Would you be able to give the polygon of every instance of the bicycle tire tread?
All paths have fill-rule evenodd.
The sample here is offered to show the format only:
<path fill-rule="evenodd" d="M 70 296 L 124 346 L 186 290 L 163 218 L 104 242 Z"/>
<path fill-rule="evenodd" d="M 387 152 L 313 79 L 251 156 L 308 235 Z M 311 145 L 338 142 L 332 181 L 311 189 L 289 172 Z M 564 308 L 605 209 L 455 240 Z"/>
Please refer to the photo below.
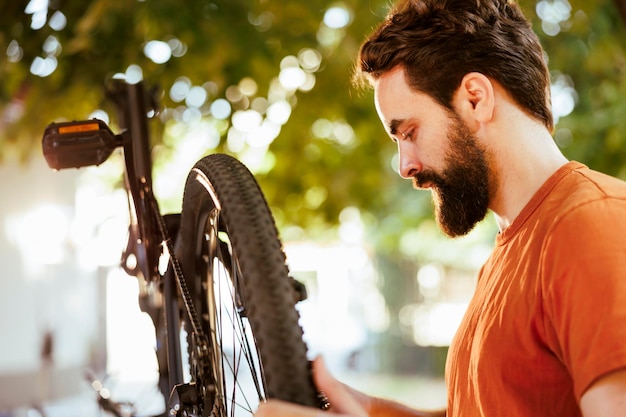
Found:
<path fill-rule="evenodd" d="M 227 226 L 229 238 L 243 277 L 247 314 L 261 358 L 267 383 L 267 396 L 304 405 L 317 406 L 317 393 L 311 381 L 302 330 L 299 324 L 299 315 L 294 305 L 295 301 L 294 290 L 290 282 L 286 259 L 273 217 L 258 184 L 245 165 L 234 158 L 224 154 L 212 154 L 197 162 L 186 183 L 183 201 L 181 233 L 186 237 L 178 241 L 189 241 L 198 218 L 206 214 L 208 201 L 211 197 L 203 181 L 198 181 L 198 175 L 208 180 L 221 207 L 221 219 Z M 194 252 L 187 249 L 182 250 L 184 271 L 185 262 L 195 262 L 187 256 L 185 260 L 185 253 Z M 189 283 L 197 292 L 199 283 Z"/>

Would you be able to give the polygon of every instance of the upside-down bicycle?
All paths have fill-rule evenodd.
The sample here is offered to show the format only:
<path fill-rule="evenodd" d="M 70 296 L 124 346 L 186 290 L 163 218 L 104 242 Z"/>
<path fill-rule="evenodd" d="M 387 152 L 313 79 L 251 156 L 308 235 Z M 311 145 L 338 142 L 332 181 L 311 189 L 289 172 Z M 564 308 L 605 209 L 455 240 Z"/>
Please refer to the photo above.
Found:
<path fill-rule="evenodd" d="M 150 315 L 156 332 L 159 387 L 166 400 L 165 414 L 172 416 L 238 416 L 252 414 L 259 402 L 271 397 L 323 409 L 327 405 L 313 384 L 307 352 L 295 304 L 306 297 L 305 287 L 289 275 L 286 259 L 271 212 L 254 177 L 242 163 L 227 154 L 212 154 L 200 159 L 189 173 L 184 190 L 181 214 L 161 215 L 152 187 L 152 169 L 147 113 L 157 110 L 155 95 L 145 90 L 142 83 L 130 84 L 123 80 L 113 79 L 107 83 L 106 93 L 117 109 L 121 133 L 115 135 L 105 122 L 95 119 L 73 122 L 52 123 L 46 129 L 42 140 L 43 152 L 50 167 L 56 170 L 98 165 L 107 160 L 115 148 L 122 147 L 125 163 L 125 182 L 129 203 L 130 220 L 128 243 L 122 255 L 122 268 L 139 280 L 141 309 Z M 170 260 L 166 272 L 159 272 L 159 260 L 165 256 Z"/>

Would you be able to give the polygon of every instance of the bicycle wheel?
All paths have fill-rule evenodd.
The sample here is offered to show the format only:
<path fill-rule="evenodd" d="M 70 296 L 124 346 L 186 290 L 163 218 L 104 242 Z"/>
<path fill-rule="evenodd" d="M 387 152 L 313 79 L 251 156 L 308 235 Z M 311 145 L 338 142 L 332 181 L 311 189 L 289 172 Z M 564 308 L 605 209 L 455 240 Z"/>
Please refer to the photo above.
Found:
<path fill-rule="evenodd" d="M 213 154 L 200 160 L 190 172 L 185 188 L 180 228 L 175 251 L 179 260 L 203 330 L 207 337 L 209 346 L 210 366 L 204 370 L 199 368 L 198 351 L 192 339 L 189 344 L 190 378 L 200 385 L 213 388 L 209 401 L 205 397 L 202 415 L 234 416 L 249 415 L 255 411 L 259 402 L 271 397 L 309 406 L 319 406 L 317 392 L 312 381 L 306 347 L 295 304 L 299 296 L 289 275 L 286 260 L 273 218 L 256 180 L 243 164 L 231 157 L 223 154 Z"/>

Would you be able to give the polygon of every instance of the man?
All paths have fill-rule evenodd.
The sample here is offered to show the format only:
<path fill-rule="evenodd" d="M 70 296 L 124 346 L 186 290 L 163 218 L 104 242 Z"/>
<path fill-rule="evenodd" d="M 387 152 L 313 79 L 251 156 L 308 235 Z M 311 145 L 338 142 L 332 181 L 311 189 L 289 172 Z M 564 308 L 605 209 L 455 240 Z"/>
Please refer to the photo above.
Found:
<path fill-rule="evenodd" d="M 500 229 L 493 253 L 480 271 L 475 294 L 449 350 L 446 374 L 448 397 L 447 417 L 626 416 L 626 184 L 565 158 L 551 139 L 553 125 L 549 102 L 549 74 L 539 42 L 517 5 L 508 0 L 409 0 L 398 3 L 387 18 L 361 47 L 358 70 L 374 86 L 376 110 L 393 141 L 398 144 L 400 175 L 413 180 L 415 186 L 432 190 L 438 224 L 451 237 L 465 234 L 491 210 Z M 313 365 L 317 385 L 330 397 L 331 413 L 348 416 L 419 416 L 432 415 L 358 393 L 333 379 L 319 360 Z M 316 411 L 272 401 L 261 406 L 256 417 L 315 416 Z"/>

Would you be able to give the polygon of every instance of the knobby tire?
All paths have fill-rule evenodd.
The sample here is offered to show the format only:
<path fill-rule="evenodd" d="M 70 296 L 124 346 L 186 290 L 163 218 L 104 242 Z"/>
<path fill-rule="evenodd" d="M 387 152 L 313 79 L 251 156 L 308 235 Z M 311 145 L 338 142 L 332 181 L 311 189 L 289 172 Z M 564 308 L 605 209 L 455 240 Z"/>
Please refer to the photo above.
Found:
<path fill-rule="evenodd" d="M 255 401 L 274 398 L 309 406 L 319 406 L 318 396 L 312 381 L 305 343 L 296 308 L 297 295 L 289 275 L 286 259 L 270 209 L 254 177 L 244 165 L 234 158 L 224 154 L 212 154 L 198 161 L 189 174 L 185 187 L 180 227 L 175 249 L 205 333 L 209 336 L 212 355 L 212 367 L 221 367 L 216 371 L 201 373 L 202 383 L 216 378 L 217 393 L 212 412 L 205 415 L 240 415 L 239 410 L 250 408 L 252 413 L 256 407 Z M 250 403 L 229 391 L 226 373 L 236 373 L 251 363 L 255 369 L 247 372 L 258 376 L 258 398 Z M 250 345 L 230 359 L 240 363 L 224 365 L 226 356 L 233 355 L 229 343 L 231 326 L 245 328 L 240 336 L 232 336 L 232 340 Z M 217 289 L 214 262 L 218 262 L 228 274 L 229 290 Z M 189 361 L 192 366 L 192 373 L 197 372 L 192 339 L 189 339 Z M 226 311 L 225 315 L 234 315 L 236 323 L 220 323 L 220 309 Z M 241 358 L 247 354 L 258 355 L 258 359 Z M 226 302 L 222 296 L 224 292 L 231 295 Z"/>

